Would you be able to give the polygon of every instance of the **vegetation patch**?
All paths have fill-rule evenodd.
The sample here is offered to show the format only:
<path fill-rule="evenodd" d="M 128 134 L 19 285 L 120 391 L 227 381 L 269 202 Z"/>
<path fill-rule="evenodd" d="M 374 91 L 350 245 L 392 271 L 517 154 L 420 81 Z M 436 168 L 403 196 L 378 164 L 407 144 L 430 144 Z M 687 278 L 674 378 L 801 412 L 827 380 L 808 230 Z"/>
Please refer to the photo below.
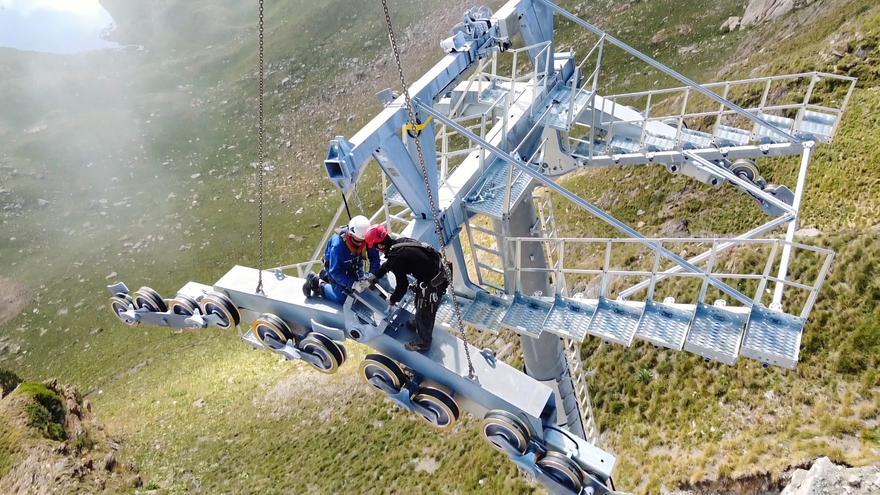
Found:
<path fill-rule="evenodd" d="M 35 382 L 24 382 L 18 388 L 16 393 L 30 396 L 34 400 L 26 408 L 29 426 L 41 432 L 43 436 L 51 440 L 62 441 L 66 439 L 66 434 L 64 428 L 64 422 L 65 412 L 63 404 L 59 396 L 43 384 Z"/>
<path fill-rule="evenodd" d="M 836 368 L 838 372 L 849 374 L 859 374 L 871 370 L 877 370 L 880 365 L 880 315 L 873 314 L 855 328 L 845 337 L 836 360 Z"/>

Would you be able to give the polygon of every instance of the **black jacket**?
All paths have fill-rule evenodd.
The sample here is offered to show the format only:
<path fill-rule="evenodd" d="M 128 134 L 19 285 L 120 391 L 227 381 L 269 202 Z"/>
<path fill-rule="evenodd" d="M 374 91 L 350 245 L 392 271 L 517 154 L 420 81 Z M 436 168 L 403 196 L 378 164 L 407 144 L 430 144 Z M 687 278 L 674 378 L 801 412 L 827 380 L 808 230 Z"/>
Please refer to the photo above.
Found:
<path fill-rule="evenodd" d="M 391 247 L 386 254 L 386 260 L 380 267 L 375 277 L 380 278 L 389 272 L 395 273 L 396 287 L 390 298 L 390 303 L 395 304 L 401 300 L 405 294 L 408 286 L 407 276 L 411 275 L 419 282 L 429 283 L 441 271 L 439 254 L 435 250 L 417 246 L 400 246 L 394 247 L 395 244 L 404 243 L 417 243 L 420 241 L 402 237 L 391 241 Z"/>

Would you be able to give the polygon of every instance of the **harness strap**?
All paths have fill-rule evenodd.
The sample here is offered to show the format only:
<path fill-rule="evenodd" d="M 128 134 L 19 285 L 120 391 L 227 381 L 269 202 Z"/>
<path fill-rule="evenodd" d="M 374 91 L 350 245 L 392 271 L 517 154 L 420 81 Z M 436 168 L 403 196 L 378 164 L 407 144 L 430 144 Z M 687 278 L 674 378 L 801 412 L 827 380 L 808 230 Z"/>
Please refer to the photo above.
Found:
<path fill-rule="evenodd" d="M 390 250 L 394 250 L 397 248 L 412 247 L 426 249 L 438 257 L 438 273 L 430 280 L 429 285 L 434 288 L 440 287 L 443 283 L 448 281 L 445 275 L 446 271 L 443 265 L 443 258 L 434 247 L 427 243 L 420 241 L 407 241 L 395 243 L 391 246 Z M 447 263 L 448 268 L 451 274 L 452 265 L 451 263 Z"/>

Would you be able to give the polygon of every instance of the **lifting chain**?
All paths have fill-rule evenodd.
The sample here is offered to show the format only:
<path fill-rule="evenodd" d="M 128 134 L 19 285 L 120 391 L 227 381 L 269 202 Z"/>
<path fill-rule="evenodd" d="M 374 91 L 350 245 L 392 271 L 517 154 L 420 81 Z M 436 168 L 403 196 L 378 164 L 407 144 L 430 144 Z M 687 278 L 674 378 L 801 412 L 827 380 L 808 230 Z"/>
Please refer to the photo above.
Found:
<path fill-rule="evenodd" d="M 258 283 L 255 291 L 259 294 L 263 294 L 263 288 L 262 273 L 264 266 L 264 218 L 263 195 L 264 183 L 263 185 L 264 149 L 264 13 L 263 0 L 259 0 L 258 46 L 259 56 L 259 67 L 258 128 L 258 161 L 257 165 L 258 185 L 258 228 L 259 250 L 258 273 Z"/>
<path fill-rule="evenodd" d="M 446 260 L 445 250 L 446 246 L 443 228 L 439 217 L 437 205 L 430 184 L 421 141 L 417 134 L 413 139 L 416 146 L 419 164 L 427 194 L 435 226 L 435 231 L 440 249 L 441 264 L 445 277 L 449 282 L 447 290 L 450 296 L 456 318 L 457 329 L 464 343 L 465 354 L 468 365 L 468 378 L 473 380 L 477 379 L 470 353 L 469 344 L 465 330 L 461 310 L 456 297 L 452 282 L 452 275 Z M 393 29 L 390 15 L 386 0 L 381 0 L 383 8 L 389 39 L 395 60 L 408 114 L 409 121 L 408 128 L 417 128 L 420 124 L 416 117 L 414 108 L 405 79 L 396 38 Z"/>

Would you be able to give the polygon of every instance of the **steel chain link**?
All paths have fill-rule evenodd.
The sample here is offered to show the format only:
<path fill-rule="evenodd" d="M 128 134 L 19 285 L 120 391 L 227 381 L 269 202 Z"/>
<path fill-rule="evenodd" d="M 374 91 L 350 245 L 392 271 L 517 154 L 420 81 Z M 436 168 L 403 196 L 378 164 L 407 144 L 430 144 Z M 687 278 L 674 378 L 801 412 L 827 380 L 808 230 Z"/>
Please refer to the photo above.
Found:
<path fill-rule="evenodd" d="M 469 344 L 465 330 L 461 309 L 457 300 L 452 282 L 452 275 L 446 261 L 445 249 L 446 245 L 443 229 L 440 219 L 438 209 L 430 184 L 422 146 L 421 140 L 417 134 L 413 140 L 415 141 L 419 163 L 435 226 L 435 231 L 440 249 L 441 265 L 448 283 L 447 291 L 450 295 L 457 322 L 457 329 L 464 343 L 465 353 L 468 365 L 468 379 L 477 379 L 469 348 Z M 390 43 L 392 48 L 405 101 L 410 125 L 415 127 L 418 123 L 403 71 L 399 50 L 393 28 L 389 11 L 386 0 L 381 0 Z"/>
<path fill-rule="evenodd" d="M 258 204 L 259 216 L 258 227 L 259 249 L 258 274 L 258 281 L 256 289 L 256 293 L 263 294 L 262 272 L 264 267 L 264 211 L 263 198 L 264 186 L 263 182 L 264 152 L 264 13 L 263 0 L 259 0 L 259 15 L 258 34 L 259 40 L 258 45 L 259 57 L 259 85 L 258 136 L 259 134 L 257 171 L 258 179 Z"/>

